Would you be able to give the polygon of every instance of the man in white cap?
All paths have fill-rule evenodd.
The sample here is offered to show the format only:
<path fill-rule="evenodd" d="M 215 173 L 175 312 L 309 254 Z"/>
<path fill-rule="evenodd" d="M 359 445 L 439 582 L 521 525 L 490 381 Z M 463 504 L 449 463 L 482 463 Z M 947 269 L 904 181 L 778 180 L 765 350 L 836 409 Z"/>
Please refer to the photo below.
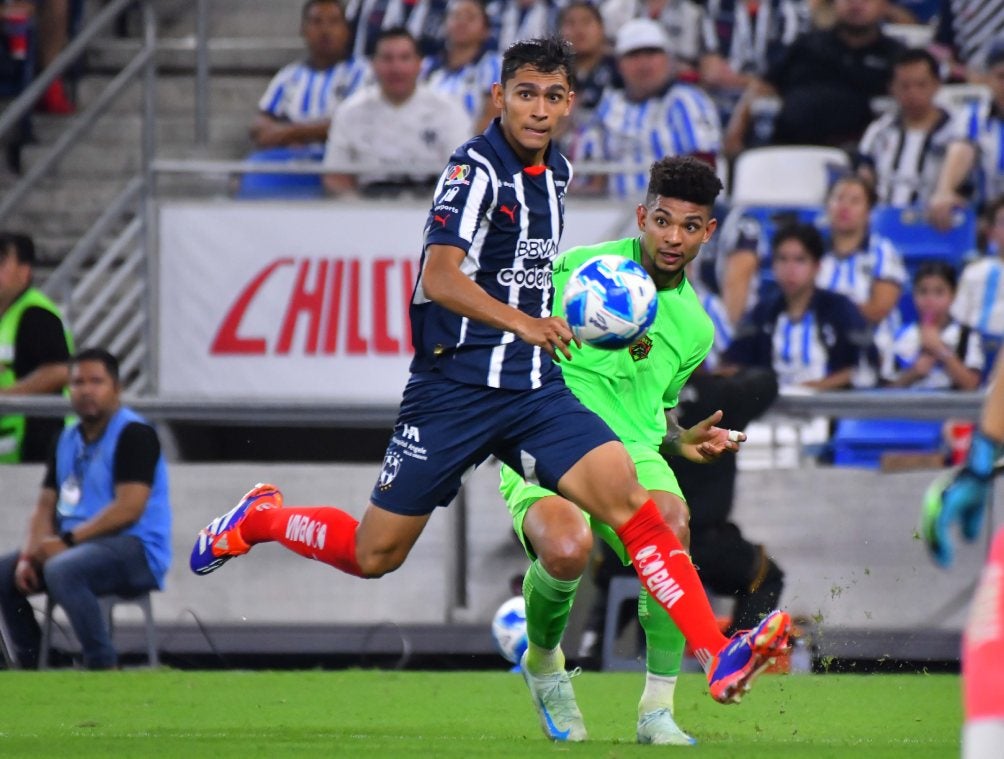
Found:
<path fill-rule="evenodd" d="M 593 122 L 578 135 L 573 152 L 577 161 L 597 160 L 621 163 L 632 166 L 630 170 L 609 176 L 609 182 L 604 183 L 605 177 L 595 178 L 588 183 L 589 188 L 596 191 L 606 188 L 612 195 L 630 199 L 639 199 L 647 188 L 648 171 L 653 162 L 669 156 L 693 155 L 714 165 L 721 147 L 722 130 L 715 106 L 706 93 L 698 87 L 675 79 L 675 63 L 670 55 L 667 35 L 660 23 L 647 19 L 632 19 L 622 26 L 616 37 L 615 53 L 623 88 L 607 88 L 598 106 Z"/>

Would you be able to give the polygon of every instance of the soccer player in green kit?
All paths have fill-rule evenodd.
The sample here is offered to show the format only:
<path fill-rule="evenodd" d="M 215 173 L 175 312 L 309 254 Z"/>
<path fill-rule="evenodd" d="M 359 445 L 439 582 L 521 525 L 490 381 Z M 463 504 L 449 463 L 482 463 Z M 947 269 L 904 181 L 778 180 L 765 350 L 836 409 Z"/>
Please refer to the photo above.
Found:
<path fill-rule="evenodd" d="M 659 302 L 655 324 L 629 349 L 610 351 L 585 345 L 576 351 L 573 360 L 560 363 L 566 384 L 586 406 L 603 418 L 625 444 L 635 464 L 638 477 L 683 545 L 689 545 L 689 510 L 664 454 L 680 455 L 697 462 L 712 460 L 726 451 L 734 452 L 746 435 L 717 427 L 721 411 L 685 431 L 666 413 L 676 405 L 681 388 L 710 351 L 714 335 L 713 324 L 683 272 L 718 226 L 710 211 L 723 185 L 709 165 L 690 157 L 672 157 L 653 163 L 645 202 L 637 207 L 638 237 L 570 249 L 553 263 L 555 315 L 559 316 L 564 286 L 573 269 L 596 255 L 620 255 L 640 263 L 656 283 Z M 585 741 L 586 731 L 564 663 L 560 643 L 593 542 L 593 531 L 612 546 L 628 565 L 628 555 L 614 531 L 557 494 L 523 480 L 514 470 L 503 466 L 501 491 L 512 514 L 514 528 L 533 562 L 524 579 L 529 646 L 520 664 L 546 735 L 554 740 Z M 673 720 L 673 695 L 686 641 L 665 610 L 642 589 L 639 599 L 639 616 L 647 641 L 646 684 L 639 706 L 637 740 L 642 743 L 685 745 L 695 743 Z"/>

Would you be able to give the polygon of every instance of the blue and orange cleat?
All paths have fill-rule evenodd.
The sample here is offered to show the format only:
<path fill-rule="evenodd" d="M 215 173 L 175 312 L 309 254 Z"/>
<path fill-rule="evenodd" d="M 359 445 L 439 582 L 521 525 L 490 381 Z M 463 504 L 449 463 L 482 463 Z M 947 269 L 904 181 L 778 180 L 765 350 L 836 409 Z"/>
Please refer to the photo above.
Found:
<path fill-rule="evenodd" d="M 232 510 L 214 520 L 199 532 L 190 557 L 190 567 L 194 573 L 202 575 L 211 573 L 232 558 L 247 553 L 251 547 L 240 534 L 240 526 L 249 513 L 282 507 L 282 494 L 274 485 L 259 483 L 253 489 L 246 493 Z"/>
<path fill-rule="evenodd" d="M 767 615 L 753 630 L 736 632 L 714 657 L 708 673 L 709 688 L 712 698 L 721 703 L 739 703 L 757 676 L 773 662 L 774 658 L 788 649 L 788 635 L 791 625 L 790 616 L 785 612 L 776 610 Z"/>

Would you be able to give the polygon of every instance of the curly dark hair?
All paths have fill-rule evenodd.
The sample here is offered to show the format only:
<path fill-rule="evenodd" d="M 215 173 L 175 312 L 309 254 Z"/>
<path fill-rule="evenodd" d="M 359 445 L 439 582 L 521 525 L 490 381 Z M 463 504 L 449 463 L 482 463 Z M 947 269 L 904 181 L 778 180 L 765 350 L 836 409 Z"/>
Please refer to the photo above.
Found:
<path fill-rule="evenodd" d="M 646 206 L 655 202 L 658 196 L 679 199 L 711 208 L 723 187 L 722 183 L 712 167 L 704 161 L 691 156 L 665 157 L 652 164 L 646 198 Z"/>
<path fill-rule="evenodd" d="M 528 66 L 542 73 L 550 73 L 561 70 L 569 82 L 570 88 L 574 89 L 574 53 L 572 45 L 558 35 L 517 41 L 507 48 L 502 58 L 501 81 L 503 87 L 521 67 Z"/>

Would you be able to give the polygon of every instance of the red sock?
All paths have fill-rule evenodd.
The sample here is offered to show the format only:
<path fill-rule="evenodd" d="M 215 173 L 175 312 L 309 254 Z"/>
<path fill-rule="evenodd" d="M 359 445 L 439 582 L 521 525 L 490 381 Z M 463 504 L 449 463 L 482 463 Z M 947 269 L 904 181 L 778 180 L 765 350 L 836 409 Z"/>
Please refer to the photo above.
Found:
<path fill-rule="evenodd" d="M 276 541 L 298 554 L 330 565 L 346 573 L 357 576 L 363 575 L 356 559 L 355 535 L 358 521 L 342 510 L 328 506 L 267 509 L 253 512 L 246 517 L 240 528 L 241 537 L 250 544 L 262 542 Z"/>
<path fill-rule="evenodd" d="M 706 669 L 715 654 L 726 644 L 727 639 L 720 631 L 706 594 L 688 553 L 665 522 L 654 501 L 649 499 L 617 532 L 625 546 L 642 583 L 653 597 L 664 607 L 681 631 L 700 662 Z"/>
<path fill-rule="evenodd" d="M 965 713 L 967 721 L 991 718 L 1004 719 L 1004 599 L 1004 529 L 1000 529 L 995 536 L 989 557 L 982 572 L 979 584 L 973 598 L 963 639 L 962 662 L 965 702 Z"/>

